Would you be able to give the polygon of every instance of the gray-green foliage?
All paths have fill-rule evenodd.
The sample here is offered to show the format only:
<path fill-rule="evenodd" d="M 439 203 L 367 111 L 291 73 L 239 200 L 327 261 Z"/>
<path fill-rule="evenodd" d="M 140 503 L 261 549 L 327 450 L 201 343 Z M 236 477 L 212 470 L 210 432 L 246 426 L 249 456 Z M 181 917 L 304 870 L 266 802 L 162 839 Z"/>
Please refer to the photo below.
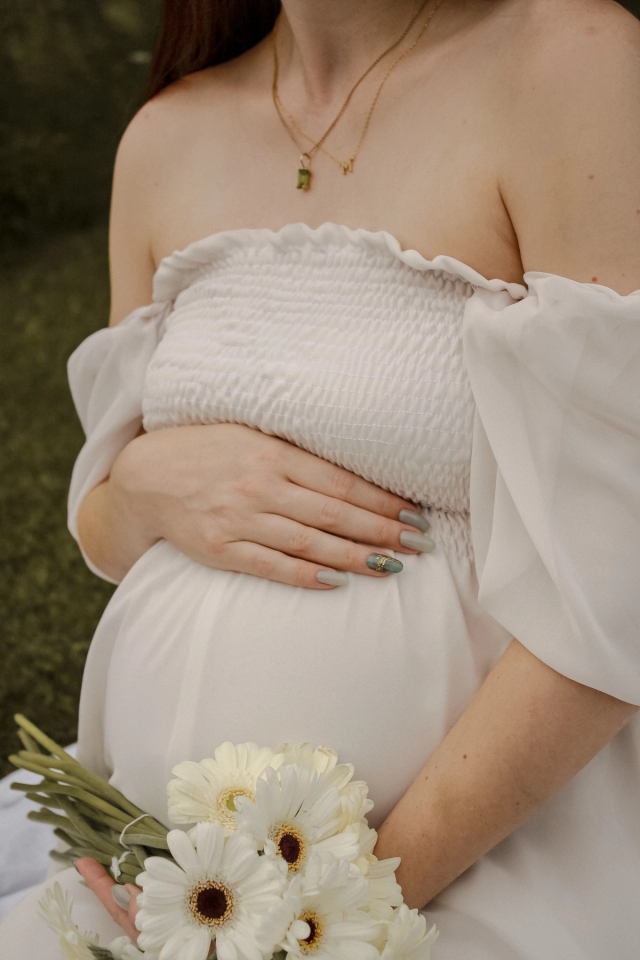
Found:
<path fill-rule="evenodd" d="M 106 212 L 114 153 L 121 132 L 141 99 L 159 6 L 158 0 L 0 0 L 0 250 L 10 248 L 18 241 L 27 241 L 58 229 L 89 225 Z"/>

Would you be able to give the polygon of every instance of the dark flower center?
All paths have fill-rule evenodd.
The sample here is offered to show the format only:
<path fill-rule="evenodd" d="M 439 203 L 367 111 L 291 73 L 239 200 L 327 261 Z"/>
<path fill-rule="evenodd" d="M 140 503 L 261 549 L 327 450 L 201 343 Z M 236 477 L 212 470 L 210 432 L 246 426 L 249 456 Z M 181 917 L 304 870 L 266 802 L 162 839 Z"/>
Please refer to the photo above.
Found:
<path fill-rule="evenodd" d="M 303 940 L 299 941 L 302 953 L 306 955 L 311 953 L 318 949 L 322 938 L 323 930 L 323 926 L 319 916 L 315 912 L 307 911 L 300 916 L 300 919 L 309 925 L 310 931 L 309 935 Z"/>
<path fill-rule="evenodd" d="M 297 862 L 300 855 L 301 849 L 301 844 L 299 838 L 289 833 L 285 833 L 280 839 L 279 844 L 279 848 L 281 855 L 286 862 L 291 865 Z"/>
<path fill-rule="evenodd" d="M 318 927 L 316 922 L 312 919 L 308 917 L 307 922 L 310 928 L 310 932 L 309 937 L 305 938 L 304 942 L 311 944 L 316 938 Z"/>
<path fill-rule="evenodd" d="M 199 883 L 189 894 L 189 907 L 194 918 L 201 924 L 217 927 L 227 922 L 233 911 L 234 901 L 231 892 L 225 885 L 218 881 L 209 880 Z"/>
<path fill-rule="evenodd" d="M 289 865 L 289 870 L 294 871 L 298 870 L 302 863 L 305 857 L 305 844 L 303 836 L 297 828 L 289 824 L 284 824 L 272 836 L 281 857 Z"/>

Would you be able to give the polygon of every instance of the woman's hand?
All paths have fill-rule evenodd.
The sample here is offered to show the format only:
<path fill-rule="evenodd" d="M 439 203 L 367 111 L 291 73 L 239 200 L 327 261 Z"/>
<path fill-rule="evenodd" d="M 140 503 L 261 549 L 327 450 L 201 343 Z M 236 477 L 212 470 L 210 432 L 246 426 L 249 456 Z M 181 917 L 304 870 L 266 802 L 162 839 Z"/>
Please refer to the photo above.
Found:
<path fill-rule="evenodd" d="M 138 931 L 135 925 L 135 918 L 139 908 L 137 902 L 137 895 L 141 892 L 139 888 L 131 884 L 121 886 L 116 883 L 101 864 L 89 857 L 84 857 L 77 860 L 75 866 L 88 887 L 102 904 L 115 922 L 120 926 L 133 943 L 137 943 Z M 129 900 L 127 910 L 119 905 L 114 898 L 113 891 L 116 887 L 118 898 L 124 902 L 128 894 Z"/>
<path fill-rule="evenodd" d="M 181 426 L 140 435 L 126 447 L 115 462 L 110 478 L 85 497 L 78 520 L 81 541 L 88 555 L 100 569 L 119 580 L 147 549 L 164 538 L 187 556 L 208 567 L 241 572 L 297 586 L 326 590 L 347 582 L 343 570 L 375 577 L 403 569 L 397 560 L 380 561 L 387 551 L 406 553 L 431 550 L 435 545 L 425 534 L 428 525 L 413 504 L 284 441 L 239 424 Z"/>

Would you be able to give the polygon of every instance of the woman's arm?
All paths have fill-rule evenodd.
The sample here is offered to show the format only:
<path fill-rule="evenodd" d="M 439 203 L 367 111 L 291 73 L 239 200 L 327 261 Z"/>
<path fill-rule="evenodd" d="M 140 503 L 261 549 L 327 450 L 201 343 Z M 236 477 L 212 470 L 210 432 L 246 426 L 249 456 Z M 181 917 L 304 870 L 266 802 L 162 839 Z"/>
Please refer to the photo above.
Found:
<path fill-rule="evenodd" d="M 502 196 L 515 228 L 525 269 L 559 274 L 583 282 L 599 282 L 625 294 L 640 288 L 640 25 L 615 4 L 577 5 L 566 21 L 567 4 L 559 4 L 555 16 L 550 5 L 532 4 L 521 35 L 509 46 L 514 58 L 504 85 L 507 112 L 499 126 L 510 134 L 501 183 Z M 382 827 L 376 855 L 403 857 L 398 877 L 410 906 L 423 905 L 527 818 L 589 762 L 639 709 L 560 675 L 514 640 L 465 711 Z M 536 8 L 548 14 L 536 21 Z"/>
<path fill-rule="evenodd" d="M 625 724 L 639 708 L 572 681 L 549 668 L 514 639 L 460 720 L 456 723 L 382 827 L 375 852 L 378 857 L 401 856 L 402 862 L 397 875 L 408 905 L 422 907 L 528 817 L 587 764 Z"/>
<path fill-rule="evenodd" d="M 427 523 L 411 503 L 283 441 L 236 423 L 173 428 L 140 435 L 127 445 L 115 461 L 109 477 L 86 494 L 77 517 L 78 535 L 86 554 L 97 568 L 118 582 L 156 541 L 164 538 L 192 559 L 214 568 L 247 573 L 293 585 L 325 590 L 346 583 L 346 571 L 379 578 L 402 568 L 395 559 L 387 556 L 387 572 L 380 574 L 378 558 L 392 551 L 411 555 L 436 546 L 426 534 Z M 171 163 L 180 165 L 181 150 L 166 150 L 166 131 L 180 122 L 181 94 L 173 89 L 144 107 L 127 130 L 119 149 L 114 179 L 110 235 L 112 290 L 111 326 L 118 323 L 131 311 L 150 301 L 154 267 L 153 240 L 163 196 L 170 193 Z"/>

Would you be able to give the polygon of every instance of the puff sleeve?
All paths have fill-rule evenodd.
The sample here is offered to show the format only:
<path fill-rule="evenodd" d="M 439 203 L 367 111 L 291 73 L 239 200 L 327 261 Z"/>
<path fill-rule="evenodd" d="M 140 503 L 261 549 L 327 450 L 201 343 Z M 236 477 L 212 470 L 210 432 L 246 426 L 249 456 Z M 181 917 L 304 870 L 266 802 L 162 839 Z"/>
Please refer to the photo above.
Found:
<path fill-rule="evenodd" d="M 515 303 L 507 294 L 478 289 L 467 304 L 463 334 L 466 361 L 476 404 L 471 476 L 471 520 L 481 605 L 537 657 L 569 678 L 634 704 L 640 704 L 640 290 L 625 297 L 607 288 L 540 273 L 526 274 L 527 295 Z"/>
<path fill-rule="evenodd" d="M 102 329 L 88 337 L 72 354 L 68 363 L 68 375 L 73 400 L 87 439 L 74 465 L 68 500 L 68 525 L 70 531 L 78 543 L 77 516 L 81 502 L 89 490 L 107 477 L 118 454 L 138 433 L 142 420 L 142 393 L 147 366 L 158 344 L 168 307 L 167 303 L 154 303 L 134 311 L 117 326 Z M 93 572 L 109 582 L 114 582 L 96 567 L 82 551 L 86 563 Z"/>

